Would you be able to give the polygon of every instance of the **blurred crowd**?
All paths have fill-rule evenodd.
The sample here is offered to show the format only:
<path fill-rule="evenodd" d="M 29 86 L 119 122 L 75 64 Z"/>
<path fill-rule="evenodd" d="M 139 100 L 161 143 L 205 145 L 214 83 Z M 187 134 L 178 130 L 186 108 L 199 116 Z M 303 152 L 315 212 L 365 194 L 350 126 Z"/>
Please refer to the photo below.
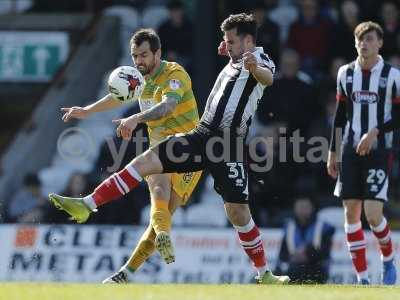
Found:
<path fill-rule="evenodd" d="M 400 40 L 399 1 L 389 0 L 299 0 L 229 1 L 218 1 L 218 18 L 223 19 L 229 14 L 245 11 L 253 13 L 259 26 L 258 42 L 275 62 L 277 69 L 273 86 L 266 89 L 251 129 L 250 136 L 271 139 L 269 146 L 257 147 L 257 152 L 274 162 L 270 172 L 250 172 L 250 201 L 254 216 L 260 226 L 282 226 L 284 221 L 291 216 L 293 204 L 297 198 L 312 199 L 315 209 L 328 206 L 341 206 L 340 201 L 332 196 L 334 181 L 326 174 L 324 146 L 319 150 L 321 159 L 315 162 L 297 160 L 292 156 L 295 150 L 304 158 L 313 146 L 312 137 L 322 137 L 329 141 L 335 111 L 336 79 L 338 67 L 355 59 L 356 55 L 353 33 L 355 26 L 362 21 L 371 20 L 378 22 L 384 30 L 384 45 L 381 52 L 383 58 L 396 66 L 400 67 Z M 183 64 L 190 74 L 196 74 L 193 55 L 194 17 L 194 1 L 115 1 L 85 1 L 101 9 L 109 4 L 126 4 L 141 10 L 146 3 L 164 5 L 169 14 L 157 29 L 162 42 L 164 58 Z M 25 177 L 23 187 L 18 194 L 8 200 L 5 220 L 9 222 L 66 222 L 66 216 L 50 208 L 40 192 L 40 181 L 34 173 Z M 141 213 L 148 204 L 148 193 L 144 184 L 141 189 L 130 194 L 123 200 L 106 207 L 91 219 L 92 223 L 135 224 L 141 223 Z M 72 176 L 67 188 L 62 194 L 72 196 L 84 195 L 107 175 L 106 167 L 112 165 L 112 158 L 105 144 L 92 174 L 76 174 Z M 395 217 L 400 215 L 399 163 L 398 159 L 399 147 L 396 142 L 391 193 L 388 216 L 395 223 Z M 216 198 L 209 186 L 206 175 L 192 200 L 194 206 L 203 203 L 206 207 L 211 199 Z M 305 139 L 296 150 L 290 137 L 296 134 Z M 136 155 L 134 146 L 128 145 L 126 162 Z M 35 1 L 32 10 L 40 10 L 47 1 Z M 219 66 L 226 62 L 226 58 L 219 57 Z M 133 113 L 137 107 L 127 113 Z M 115 138 L 115 143 L 121 142 Z"/>

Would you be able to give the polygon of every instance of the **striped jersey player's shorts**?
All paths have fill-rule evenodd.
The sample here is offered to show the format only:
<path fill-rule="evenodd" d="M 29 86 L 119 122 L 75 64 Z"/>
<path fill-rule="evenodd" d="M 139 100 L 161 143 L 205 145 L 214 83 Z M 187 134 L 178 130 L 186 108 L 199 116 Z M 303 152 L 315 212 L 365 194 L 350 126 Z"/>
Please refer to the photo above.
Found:
<path fill-rule="evenodd" d="M 339 176 L 335 188 L 334 195 L 344 200 L 350 199 L 375 200 L 386 202 L 388 199 L 388 194 L 389 178 L 391 159 L 391 151 L 386 149 L 372 150 L 369 155 L 363 156 L 358 155 L 353 147 L 345 147 L 339 167 Z"/>
<path fill-rule="evenodd" d="M 214 188 L 221 196 L 225 202 L 232 203 L 248 203 L 248 172 L 243 151 L 243 147 L 236 147 L 243 144 L 243 137 L 233 137 L 226 146 L 219 143 L 211 143 L 217 141 L 220 136 L 215 132 L 213 132 L 200 125 L 190 132 L 183 134 L 171 136 L 157 145 L 151 148 L 158 156 L 162 164 L 165 173 L 172 173 L 177 172 L 182 174 L 204 170 L 208 170 L 214 179 Z M 229 155 L 226 160 L 224 157 L 225 152 Z"/>

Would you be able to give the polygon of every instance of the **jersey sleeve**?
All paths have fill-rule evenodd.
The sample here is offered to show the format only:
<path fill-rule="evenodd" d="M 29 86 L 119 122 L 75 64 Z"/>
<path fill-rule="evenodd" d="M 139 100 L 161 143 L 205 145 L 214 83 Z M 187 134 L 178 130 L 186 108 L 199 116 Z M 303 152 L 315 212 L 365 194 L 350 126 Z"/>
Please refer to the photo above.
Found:
<path fill-rule="evenodd" d="M 400 104 L 400 71 L 399 71 L 396 69 L 395 68 L 393 84 L 392 89 L 392 104 Z"/>
<path fill-rule="evenodd" d="M 343 76 L 345 76 L 345 68 L 343 65 L 339 70 L 337 76 L 337 86 L 336 99 L 338 102 L 345 101 L 347 97 L 345 91 L 343 83 Z"/>
<path fill-rule="evenodd" d="M 270 59 L 268 55 L 263 52 L 259 52 L 257 56 L 256 54 L 257 61 L 259 66 L 264 67 L 270 70 L 273 76 L 275 73 L 275 66 L 274 62 Z"/>
<path fill-rule="evenodd" d="M 167 97 L 171 97 L 175 98 L 178 102 L 181 101 L 182 98 L 185 92 L 188 88 L 191 88 L 191 82 L 186 73 L 179 70 L 177 70 L 170 73 L 163 87 L 162 92 L 162 98 Z"/>

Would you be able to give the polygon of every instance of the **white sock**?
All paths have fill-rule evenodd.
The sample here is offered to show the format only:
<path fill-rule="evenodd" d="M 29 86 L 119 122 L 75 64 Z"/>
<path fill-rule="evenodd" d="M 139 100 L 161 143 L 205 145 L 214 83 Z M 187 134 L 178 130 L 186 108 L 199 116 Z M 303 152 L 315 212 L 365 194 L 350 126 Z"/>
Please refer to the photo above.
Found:
<path fill-rule="evenodd" d="M 83 202 L 93 211 L 96 210 L 97 206 L 92 195 L 89 195 L 83 198 Z"/>
<path fill-rule="evenodd" d="M 233 226 L 238 232 L 242 233 L 246 233 L 250 231 L 254 228 L 255 224 L 252 218 L 251 218 L 249 222 L 247 222 L 249 223 L 243 226 L 233 225 Z"/>
<path fill-rule="evenodd" d="M 259 277 L 261 277 L 268 271 L 270 271 L 267 265 L 266 265 L 262 267 L 256 267 L 258 274 Z"/>
<path fill-rule="evenodd" d="M 362 279 L 369 280 L 368 273 L 368 271 L 365 271 L 357 273 L 357 277 L 358 281 L 361 281 Z"/>

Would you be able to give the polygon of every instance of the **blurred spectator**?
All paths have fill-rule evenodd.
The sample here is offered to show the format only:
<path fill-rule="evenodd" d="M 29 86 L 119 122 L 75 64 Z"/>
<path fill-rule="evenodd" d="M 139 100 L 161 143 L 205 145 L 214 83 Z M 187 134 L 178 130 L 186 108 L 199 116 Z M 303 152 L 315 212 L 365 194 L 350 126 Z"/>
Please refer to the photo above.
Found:
<path fill-rule="evenodd" d="M 362 18 L 363 22 L 365 20 L 369 20 L 377 22 L 379 21 L 379 12 L 383 1 L 381 0 L 358 0 L 358 5 L 359 3 Z"/>
<path fill-rule="evenodd" d="M 309 198 L 300 198 L 295 201 L 293 209 L 294 216 L 288 222 L 284 230 L 284 234 L 281 245 L 277 267 L 279 273 L 284 273 L 291 277 L 291 282 L 298 283 L 325 283 L 329 275 L 330 255 L 333 235 L 335 230 L 332 226 L 317 219 L 316 214 L 316 210 L 312 202 Z"/>
<path fill-rule="evenodd" d="M 45 211 L 48 206 L 48 202 L 41 194 L 41 183 L 38 176 L 35 174 L 29 174 L 24 177 L 23 185 L 16 195 L 11 199 L 6 208 L 6 221 L 11 222 L 29 223 L 38 222 L 42 222 L 45 217 Z"/>
<path fill-rule="evenodd" d="M 70 177 L 66 187 L 62 194 L 66 196 L 75 197 L 81 197 L 88 194 L 89 188 L 88 180 L 86 175 L 81 173 L 73 173 Z M 62 211 L 57 210 L 52 206 L 46 210 L 45 217 L 45 221 L 48 223 L 73 223 L 69 218 L 68 220 L 66 213 Z M 90 222 L 91 222 L 93 218 L 90 218 Z"/>
<path fill-rule="evenodd" d="M 348 62 L 342 57 L 335 57 L 332 61 L 330 65 L 329 71 L 326 76 L 321 79 L 317 85 L 318 91 L 318 102 L 321 108 L 325 107 L 326 103 L 333 101 L 335 101 L 336 97 L 336 87 L 337 75 L 339 68 Z M 320 115 L 322 117 L 325 115 L 324 112 L 327 112 L 323 109 L 320 111 L 324 114 Z"/>
<path fill-rule="evenodd" d="M 300 71 L 300 58 L 295 50 L 287 49 L 282 52 L 280 64 L 280 68 L 273 85 L 269 87 L 264 98 L 259 104 L 258 115 L 260 121 L 266 123 L 270 121 L 278 121 L 287 124 L 287 131 L 289 135 L 298 128 L 303 134 L 310 123 L 309 120 L 313 118 L 316 114 L 316 101 L 311 78 L 306 74 Z"/>
<path fill-rule="evenodd" d="M 390 56 L 398 54 L 400 51 L 400 31 L 399 10 L 399 6 L 398 2 L 392 1 L 384 1 L 382 5 L 381 10 L 382 25 L 384 32 L 384 44 L 381 50 L 381 54 L 386 58 Z"/>
<path fill-rule="evenodd" d="M 183 3 L 179 0 L 170 0 L 167 5 L 169 12 L 169 19 L 160 25 L 158 29 L 158 33 L 160 37 L 162 46 L 162 50 L 164 58 L 169 61 L 174 61 L 183 65 L 191 75 L 192 71 L 193 39 L 193 26 L 190 20 L 186 17 Z"/>
<path fill-rule="evenodd" d="M 257 1 L 252 8 L 252 12 L 258 25 L 257 45 L 262 46 L 264 50 L 272 59 L 272 60 L 277 61 L 279 58 L 280 45 L 279 30 L 278 26 L 266 16 L 265 6 L 262 1 Z"/>
<path fill-rule="evenodd" d="M 330 39 L 332 28 L 330 21 L 321 18 L 319 4 L 317 0 L 300 0 L 300 16 L 298 20 L 291 25 L 289 33 L 288 46 L 298 52 L 301 58 L 301 65 L 302 69 L 314 77 L 324 67 L 324 63 L 328 55 L 328 51 L 330 47 Z"/>
<path fill-rule="evenodd" d="M 75 173 L 71 175 L 71 176 L 65 190 L 63 191 L 62 195 L 68 196 L 71 197 L 81 197 L 87 194 L 88 190 L 88 184 L 87 179 L 85 175 L 81 173 Z"/>
<path fill-rule="evenodd" d="M 0 14 L 6 14 L 13 13 L 13 14 L 17 13 L 21 13 L 26 11 L 31 8 L 33 4 L 33 0 L 4 0 L 0 1 Z"/>
<path fill-rule="evenodd" d="M 333 40 L 331 49 L 331 53 L 332 57 L 343 57 L 347 63 L 348 62 L 352 61 L 357 55 L 354 45 L 354 37 L 353 32 L 355 27 L 361 22 L 360 17 L 360 10 L 358 5 L 356 1 L 352 0 L 344 0 L 340 6 L 338 25 L 336 27 L 333 34 Z"/>
<path fill-rule="evenodd" d="M 398 68 L 400 68 L 400 55 L 398 54 L 394 55 L 389 58 L 389 63 L 395 67 Z"/>
<path fill-rule="evenodd" d="M 32 11 L 37 12 L 75 12 L 84 11 L 87 7 L 88 9 L 88 1 L 76 0 L 63 1 L 43 0 L 35 0 L 32 9 Z"/>
<path fill-rule="evenodd" d="M 259 125 L 259 130 L 255 137 L 260 141 L 264 142 L 257 142 L 255 149 L 249 146 L 249 151 L 248 160 L 251 167 L 249 170 L 249 199 L 252 212 L 256 222 L 259 226 L 268 227 L 272 226 L 277 227 L 282 227 L 283 221 L 282 215 L 291 208 L 291 200 L 293 196 L 293 186 L 294 178 L 293 163 L 289 158 L 291 154 L 289 152 L 281 142 L 285 142 L 286 138 L 281 136 L 282 130 L 285 130 L 286 124 L 278 122 L 270 122 L 268 126 Z M 256 117 L 252 126 L 259 122 Z M 256 165 L 258 169 L 253 166 Z"/>
<path fill-rule="evenodd" d="M 268 203 L 263 203 L 271 212 L 278 208 L 278 213 L 289 201 L 295 190 L 294 182 L 303 177 L 306 170 L 307 163 L 297 163 L 295 156 L 299 155 L 304 157 L 305 143 L 295 143 L 300 146 L 295 155 L 293 150 L 294 144 L 292 138 L 294 131 L 301 138 L 305 136 L 311 121 L 320 113 L 314 89 L 311 78 L 306 74 L 300 71 L 300 59 L 298 54 L 293 49 L 285 49 L 281 55 L 280 68 L 273 85 L 267 89 L 264 97 L 260 102 L 257 112 L 257 117 L 259 121 L 270 127 L 273 133 L 274 139 L 274 151 L 271 157 L 273 160 L 273 167 L 269 172 L 265 173 L 253 174 L 257 178 L 254 182 L 254 188 L 257 194 L 255 201 L 259 201 L 268 199 Z M 278 123 L 279 128 L 271 128 L 271 124 L 275 124 Z M 266 152 L 264 149 L 257 149 L 261 152 L 259 156 Z M 281 153 L 285 153 L 284 158 L 281 157 Z M 256 182 L 263 182 L 260 185 Z M 279 144 L 276 143 L 279 138 Z M 281 178 L 285 178 L 284 182 Z M 273 215 L 276 215 L 276 210 Z"/>
<path fill-rule="evenodd" d="M 306 135 L 306 141 L 310 142 L 312 138 L 315 142 L 311 144 L 307 143 L 308 151 L 312 148 L 321 147 L 321 152 L 313 152 L 313 157 L 321 157 L 316 161 L 308 161 L 307 167 L 310 169 L 306 172 L 312 176 L 307 176 L 313 180 L 313 187 L 312 189 L 315 196 L 331 195 L 334 182 L 330 176 L 328 176 L 326 169 L 326 158 L 333 122 L 336 106 L 336 80 L 338 69 L 346 63 L 343 58 L 338 57 L 332 61 L 329 74 L 318 83 L 318 105 L 322 108 L 321 112 L 313 117 Z"/>
<path fill-rule="evenodd" d="M 294 5 L 292 5 L 291 1 L 269 0 L 264 0 L 268 11 L 268 15 L 270 19 L 278 25 L 280 30 L 280 38 L 281 44 L 285 44 L 287 40 L 289 29 L 291 25 L 298 17 L 298 12 Z"/>

